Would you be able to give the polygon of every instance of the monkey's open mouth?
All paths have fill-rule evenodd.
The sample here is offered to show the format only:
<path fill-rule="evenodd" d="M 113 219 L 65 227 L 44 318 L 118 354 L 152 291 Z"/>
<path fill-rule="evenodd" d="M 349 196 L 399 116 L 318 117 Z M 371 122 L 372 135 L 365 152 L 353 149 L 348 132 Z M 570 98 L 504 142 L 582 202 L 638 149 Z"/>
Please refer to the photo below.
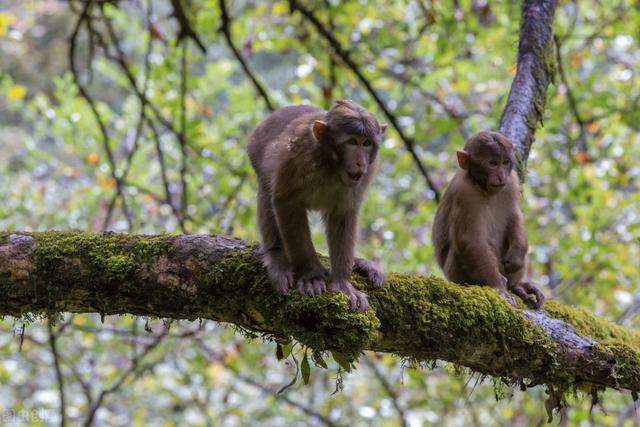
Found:
<path fill-rule="evenodd" d="M 361 172 L 354 172 L 356 173 L 347 172 L 348 177 L 355 183 L 359 182 L 363 175 L 363 173 Z"/>

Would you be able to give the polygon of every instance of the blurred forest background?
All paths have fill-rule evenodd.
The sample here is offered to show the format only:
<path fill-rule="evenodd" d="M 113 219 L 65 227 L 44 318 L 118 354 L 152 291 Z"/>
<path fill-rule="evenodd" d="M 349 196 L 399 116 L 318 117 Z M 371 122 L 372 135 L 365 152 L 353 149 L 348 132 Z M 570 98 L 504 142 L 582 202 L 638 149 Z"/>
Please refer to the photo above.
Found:
<path fill-rule="evenodd" d="M 173 15 L 174 1 L 124 0 L 85 10 L 85 1 L 0 0 L 0 230 L 80 229 L 143 233 L 224 233 L 256 241 L 255 180 L 245 153 L 246 135 L 272 108 L 300 102 L 328 107 L 337 98 L 353 98 L 383 119 L 381 108 L 389 109 L 404 137 L 413 139 L 417 153 L 439 191 L 456 170 L 455 151 L 472 132 L 497 126 L 515 70 L 520 2 L 483 0 L 300 0 L 342 48 L 341 52 L 308 19 L 284 1 L 184 0 L 183 16 Z M 65 315 L 56 321 L 4 318 L 0 323 L 0 422 L 31 425 L 61 422 L 60 392 L 67 423 L 107 425 L 487 425 L 524 426 L 545 424 L 544 393 L 540 387 L 521 392 L 442 364 L 427 367 L 411 366 L 395 357 L 366 353 L 355 371 L 344 375 L 333 362 L 328 370 L 312 367 L 310 384 L 299 382 L 278 394 L 295 376 L 299 348 L 285 361 L 276 360 L 275 345 L 247 339 L 235 330 L 210 321 L 179 322 L 148 318 Z M 543 128 L 538 131 L 530 158 L 524 194 L 534 277 L 549 297 L 583 307 L 632 329 L 639 326 L 640 299 L 640 3 L 635 0 L 562 0 L 556 14 L 558 74 L 549 90 Z M 363 211 L 360 254 L 380 261 L 388 270 L 440 275 L 432 254 L 429 234 L 437 202 L 394 128 L 383 143 L 380 168 Z M 576 399 L 560 424 L 630 426 L 640 422 L 630 395 L 608 391 L 597 408 L 587 399 Z M 320 227 L 315 227 L 318 246 L 326 253 Z"/>

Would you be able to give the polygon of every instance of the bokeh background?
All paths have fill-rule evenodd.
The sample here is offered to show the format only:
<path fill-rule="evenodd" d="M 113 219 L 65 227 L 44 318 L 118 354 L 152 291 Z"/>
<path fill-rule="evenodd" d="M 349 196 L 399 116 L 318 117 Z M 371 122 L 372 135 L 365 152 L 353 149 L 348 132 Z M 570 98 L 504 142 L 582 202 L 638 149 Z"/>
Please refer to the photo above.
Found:
<path fill-rule="evenodd" d="M 305 102 L 328 108 L 336 98 L 353 98 L 382 118 L 380 105 L 314 26 L 285 1 L 227 1 L 227 20 L 223 22 L 219 0 L 187 0 L 181 5 L 206 54 L 192 37 L 178 37 L 180 29 L 170 0 L 123 0 L 92 7 L 79 27 L 85 1 L 0 0 L 0 230 L 74 229 L 142 233 L 224 233 L 255 241 L 255 179 L 244 151 L 249 131 L 273 107 Z M 296 347 L 287 361 L 276 360 L 275 346 L 211 321 L 179 322 L 166 319 L 64 314 L 57 319 L 5 318 L 0 322 L 0 422 L 15 425 L 59 424 L 61 383 L 67 420 L 72 425 L 353 425 L 524 426 L 545 424 L 544 389 L 518 390 L 443 363 L 416 367 L 393 356 L 366 353 L 353 373 L 341 373 L 335 362 L 326 369 L 312 367 L 310 384 L 299 381 L 277 394 L 294 379 L 301 349 Z M 638 326 L 640 270 L 640 3 L 634 1 L 561 0 L 555 22 L 559 62 L 555 84 L 550 86 L 544 118 L 530 156 L 524 198 L 534 278 L 549 297 L 584 308 L 632 329 Z M 474 131 L 496 127 L 515 71 L 520 5 L 515 1 L 450 0 L 304 0 L 305 4 L 343 47 L 409 138 L 439 190 L 456 171 L 455 152 Z M 360 254 L 377 260 L 389 270 L 440 275 L 430 243 L 430 230 L 437 203 L 395 130 L 389 131 L 381 151 L 381 166 L 362 213 Z M 640 423 L 630 395 L 607 391 L 598 406 L 578 395 L 556 424 L 630 426 Z M 319 251 L 327 252 L 317 217 L 313 233 Z M 259 93 L 236 56 L 241 56 L 265 92 Z"/>

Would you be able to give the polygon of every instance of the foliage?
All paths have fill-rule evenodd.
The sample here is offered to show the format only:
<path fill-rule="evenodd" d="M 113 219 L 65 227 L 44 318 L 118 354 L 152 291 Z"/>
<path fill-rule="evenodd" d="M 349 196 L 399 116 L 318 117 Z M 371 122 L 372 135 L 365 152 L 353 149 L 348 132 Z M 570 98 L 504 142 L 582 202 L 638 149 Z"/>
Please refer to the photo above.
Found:
<path fill-rule="evenodd" d="M 68 38 L 85 3 L 25 2 L 0 0 L 0 142 L 0 229 L 69 229 L 131 231 L 139 233 L 220 232 L 256 240 L 254 181 L 244 150 L 247 133 L 268 111 L 221 35 L 219 0 L 186 1 L 191 24 L 208 49 L 204 55 L 189 37 L 179 44 L 170 2 L 124 2 L 104 7 L 127 61 L 123 70 L 104 24 L 95 24 L 111 46 L 107 57 L 102 49 L 89 50 L 86 26 L 80 31 L 76 55 L 80 81 L 90 92 L 109 133 L 104 137 L 88 102 L 80 94 L 67 63 Z M 296 344 L 284 362 L 276 360 L 276 346 L 247 342 L 232 330 L 213 323 L 182 322 L 167 329 L 163 320 L 67 315 L 54 326 L 70 421 L 82 421 L 100 394 L 121 380 L 125 383 L 106 395 L 96 416 L 101 424 L 144 424 L 162 421 L 171 424 L 305 424 L 309 415 L 318 423 L 394 425 L 403 417 L 409 424 L 468 425 L 529 425 L 545 419 L 542 388 L 520 393 L 508 388 L 499 402 L 491 396 L 498 387 L 464 372 L 452 377 L 448 367 L 440 365 L 433 371 L 409 368 L 395 358 L 367 354 L 353 373 L 338 372 L 338 362 L 327 360 L 329 371 L 310 365 L 308 386 L 299 382 L 276 395 L 308 361 L 317 358 Z M 582 0 L 560 3 L 556 25 L 562 69 L 549 93 L 543 124 L 531 154 L 524 197 L 531 249 L 533 276 L 550 296 L 634 329 L 638 324 L 640 269 L 640 169 L 639 46 L 640 10 L 633 0 L 603 2 Z M 517 1 L 309 1 L 304 2 L 343 44 L 409 136 L 416 141 L 417 153 L 440 189 L 455 170 L 454 150 L 474 131 L 496 127 L 514 72 L 519 16 Z M 324 38 L 286 1 L 228 2 L 233 40 L 277 106 L 305 102 L 326 106 L 339 97 L 351 97 L 380 115 L 380 109 L 355 76 L 334 54 Z M 395 132 L 390 132 L 381 152 L 382 164 L 363 210 L 361 254 L 379 260 L 388 270 L 439 275 L 430 246 L 430 229 L 436 205 L 420 173 Z M 0 338 L 0 414 L 13 409 L 24 423 L 59 418 L 57 388 L 46 321 L 3 320 Z M 591 410 L 589 401 L 575 401 L 567 415 L 569 424 L 630 425 L 634 410 L 630 396 L 604 393 L 602 410 Z M 128 70 L 148 98 L 147 117 L 140 127 L 140 100 L 126 75 Z M 184 45 L 188 73 L 184 103 L 181 92 Z M 314 227 L 316 246 L 326 253 L 320 227 Z"/>

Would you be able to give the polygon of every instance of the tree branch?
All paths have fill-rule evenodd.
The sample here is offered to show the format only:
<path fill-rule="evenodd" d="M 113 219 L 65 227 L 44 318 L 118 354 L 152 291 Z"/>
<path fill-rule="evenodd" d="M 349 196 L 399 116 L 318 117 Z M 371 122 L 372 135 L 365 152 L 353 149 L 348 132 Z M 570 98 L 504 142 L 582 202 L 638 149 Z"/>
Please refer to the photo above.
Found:
<path fill-rule="evenodd" d="M 392 273 L 385 288 L 373 289 L 358 276 L 351 277 L 357 286 L 367 291 L 373 309 L 365 313 L 349 311 L 347 297 L 336 292 L 310 298 L 293 292 L 283 296 L 273 290 L 260 260 L 254 255 L 255 247 L 240 240 L 222 236 L 191 235 L 175 236 L 139 236 L 111 233 L 47 232 L 43 233 L 0 233 L 0 292 L 5 296 L 0 302 L 0 315 L 49 314 L 60 312 L 98 312 L 104 315 L 123 314 L 188 319 L 203 318 L 232 323 L 243 329 L 283 343 L 294 339 L 316 351 L 330 351 L 342 358 L 355 359 L 365 350 L 394 353 L 416 361 L 444 360 L 524 386 L 546 384 L 555 389 L 580 383 L 595 386 L 640 391 L 640 334 L 556 302 L 546 302 L 543 312 L 512 308 L 493 288 L 455 285 L 438 278 Z"/>
<path fill-rule="evenodd" d="M 546 93 L 548 86 L 553 80 L 555 69 L 555 61 L 553 29 L 554 14 L 557 6 L 557 0 L 525 0 L 522 7 L 519 43 L 516 74 L 511 87 L 507 103 L 500 121 L 500 131 L 508 137 L 516 146 L 519 160 L 519 172 L 522 179 L 538 122 L 541 121 L 546 101 Z"/>
<path fill-rule="evenodd" d="M 182 5 L 180 0 L 170 0 L 173 8 L 173 15 L 179 23 L 180 29 L 177 38 L 179 42 L 184 42 L 184 38 L 189 38 L 193 40 L 204 54 L 208 51 L 193 28 L 188 18 L 185 10 Z"/>

